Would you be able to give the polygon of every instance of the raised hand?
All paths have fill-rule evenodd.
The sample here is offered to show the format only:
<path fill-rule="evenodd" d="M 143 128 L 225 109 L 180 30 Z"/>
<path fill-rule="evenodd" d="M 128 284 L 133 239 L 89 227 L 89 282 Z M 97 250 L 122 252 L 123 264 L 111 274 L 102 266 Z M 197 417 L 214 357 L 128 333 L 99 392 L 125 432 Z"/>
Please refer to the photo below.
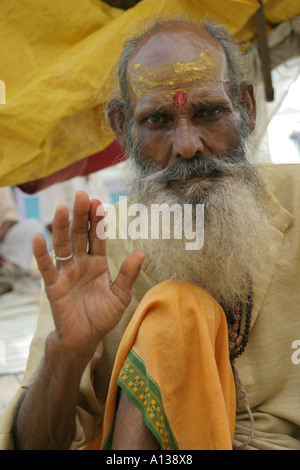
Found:
<path fill-rule="evenodd" d="M 111 280 L 107 262 L 105 241 L 98 238 L 96 234 L 96 227 L 101 218 L 95 214 L 100 203 L 96 200 L 90 200 L 85 192 L 80 191 L 76 193 L 71 226 L 69 231 L 69 215 L 66 206 L 58 206 L 53 221 L 53 244 L 56 257 L 67 258 L 73 253 L 73 259 L 57 260 L 56 267 L 48 253 L 45 239 L 40 235 L 36 235 L 33 244 L 33 248 L 37 263 L 45 284 L 45 290 L 50 303 L 56 329 L 55 334 L 61 345 L 68 348 L 82 348 L 92 346 L 93 350 L 102 338 L 117 325 L 130 301 L 132 286 L 141 268 L 145 254 L 139 251 L 132 253 L 126 257 L 115 280 Z"/>

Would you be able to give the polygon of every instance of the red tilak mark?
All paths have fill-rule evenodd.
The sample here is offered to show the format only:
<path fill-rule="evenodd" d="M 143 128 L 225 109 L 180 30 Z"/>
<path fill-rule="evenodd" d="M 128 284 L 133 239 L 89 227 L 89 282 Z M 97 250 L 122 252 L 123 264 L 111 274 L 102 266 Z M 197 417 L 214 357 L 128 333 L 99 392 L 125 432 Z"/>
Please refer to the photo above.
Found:
<path fill-rule="evenodd" d="M 180 106 L 186 103 L 186 93 L 182 91 L 179 91 L 174 95 L 173 102 L 175 106 Z"/>

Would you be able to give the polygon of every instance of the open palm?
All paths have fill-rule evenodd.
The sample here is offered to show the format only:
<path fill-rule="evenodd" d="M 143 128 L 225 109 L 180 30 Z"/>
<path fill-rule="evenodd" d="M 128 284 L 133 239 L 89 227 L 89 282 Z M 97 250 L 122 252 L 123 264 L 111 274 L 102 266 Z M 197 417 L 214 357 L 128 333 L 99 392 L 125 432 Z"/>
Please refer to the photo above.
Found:
<path fill-rule="evenodd" d="M 57 334 L 66 347 L 83 347 L 93 343 L 97 345 L 102 338 L 117 325 L 131 299 L 132 286 L 139 273 L 145 256 L 143 252 L 134 252 L 127 256 L 122 264 L 118 275 L 114 281 L 111 280 L 107 262 L 105 241 L 98 238 L 96 232 L 96 227 L 101 217 L 95 215 L 100 202 L 95 200 L 90 201 L 85 192 L 80 191 L 76 193 L 74 205 L 71 229 L 69 229 L 69 217 L 67 207 L 58 205 L 53 222 L 53 244 L 56 257 L 66 258 L 73 252 L 73 259 L 61 260 L 57 259 L 55 265 L 48 253 L 45 240 L 41 235 L 35 236 L 33 247 L 35 256 L 45 284 L 45 290 L 50 303 Z"/>

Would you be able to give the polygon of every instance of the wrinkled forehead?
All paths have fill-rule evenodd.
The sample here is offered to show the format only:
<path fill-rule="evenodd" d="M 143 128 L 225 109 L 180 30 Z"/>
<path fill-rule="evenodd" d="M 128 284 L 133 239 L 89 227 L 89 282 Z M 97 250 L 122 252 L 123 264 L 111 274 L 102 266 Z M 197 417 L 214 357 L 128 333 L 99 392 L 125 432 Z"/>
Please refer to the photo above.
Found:
<path fill-rule="evenodd" d="M 172 34 L 160 33 L 153 36 L 144 44 L 138 50 L 132 57 L 128 65 L 128 81 L 137 100 L 150 95 L 157 91 L 171 97 L 178 90 L 190 91 L 197 88 L 213 86 L 220 82 L 228 82 L 228 68 L 225 53 L 216 41 L 207 36 L 201 37 L 197 34 L 172 33 Z"/>

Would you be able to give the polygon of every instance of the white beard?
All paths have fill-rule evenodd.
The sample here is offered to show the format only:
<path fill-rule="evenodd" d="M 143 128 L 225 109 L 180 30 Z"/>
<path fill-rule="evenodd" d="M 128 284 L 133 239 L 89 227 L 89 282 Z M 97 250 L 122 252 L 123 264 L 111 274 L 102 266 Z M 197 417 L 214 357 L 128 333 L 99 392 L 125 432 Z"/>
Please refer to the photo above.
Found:
<path fill-rule="evenodd" d="M 167 279 L 179 279 L 199 285 L 207 289 L 227 311 L 233 309 L 238 297 L 243 302 L 247 303 L 250 283 L 254 286 L 260 283 L 260 276 L 266 275 L 266 270 L 275 256 L 273 239 L 276 231 L 270 220 L 256 174 L 248 165 L 243 178 L 240 170 L 231 176 L 227 175 L 216 179 L 208 177 L 202 181 L 180 183 L 176 188 L 164 187 L 155 184 L 155 176 L 139 177 L 135 164 L 133 172 L 139 190 L 134 197 L 135 201 L 147 205 L 165 203 L 169 205 L 195 202 L 204 203 L 204 244 L 200 250 L 186 250 L 186 239 L 152 239 L 139 240 L 140 246 L 147 254 L 146 263 L 151 266 L 154 277 L 160 281 Z M 192 222 L 194 230 L 195 217 Z"/>

